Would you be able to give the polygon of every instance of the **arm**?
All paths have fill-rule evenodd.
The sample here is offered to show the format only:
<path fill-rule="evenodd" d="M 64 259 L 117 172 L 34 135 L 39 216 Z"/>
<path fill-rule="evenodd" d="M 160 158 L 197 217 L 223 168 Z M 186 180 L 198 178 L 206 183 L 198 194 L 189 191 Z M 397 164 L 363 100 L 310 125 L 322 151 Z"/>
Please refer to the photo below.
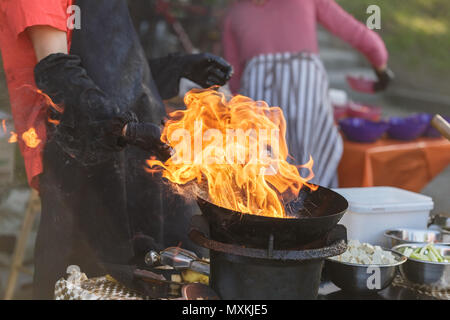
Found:
<path fill-rule="evenodd" d="M 230 81 L 230 88 L 233 93 L 237 93 L 240 88 L 240 82 L 242 74 L 243 69 L 240 62 L 239 58 L 239 54 L 237 42 L 234 36 L 231 26 L 231 22 L 229 17 L 226 17 L 224 22 L 223 39 L 222 39 L 224 51 L 224 56 L 227 61 L 229 61 L 233 68 L 234 74 Z"/>
<path fill-rule="evenodd" d="M 67 41 L 67 33 L 60 30 L 49 26 L 38 26 L 34 26 L 27 28 L 28 35 L 32 42 L 35 51 L 36 57 L 38 62 L 44 58 L 51 54 L 57 53 L 61 53 L 68 54 Z"/>
<path fill-rule="evenodd" d="M 343 9 L 333 0 L 316 0 L 316 12 L 318 21 L 327 29 L 331 32 L 351 45 L 356 49 L 366 56 L 375 69 L 380 70 L 385 70 L 388 59 L 388 54 L 384 42 L 378 34 L 368 28 L 362 23 L 357 20 Z"/>

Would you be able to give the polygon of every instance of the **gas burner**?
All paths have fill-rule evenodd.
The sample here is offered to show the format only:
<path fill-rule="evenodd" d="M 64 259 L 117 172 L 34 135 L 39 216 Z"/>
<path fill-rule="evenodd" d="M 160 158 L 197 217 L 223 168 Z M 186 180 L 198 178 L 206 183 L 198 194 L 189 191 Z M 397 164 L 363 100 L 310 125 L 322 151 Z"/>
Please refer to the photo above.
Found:
<path fill-rule="evenodd" d="M 280 299 L 300 300 L 305 299 L 316 299 L 318 292 L 323 264 L 325 258 L 341 254 L 346 251 L 346 230 L 344 226 L 338 224 L 324 237 L 296 249 L 274 249 L 273 243 L 277 240 L 271 235 L 266 248 L 251 248 L 236 244 L 225 243 L 208 237 L 207 222 L 202 216 L 196 216 L 193 220 L 193 226 L 190 232 L 190 238 L 195 243 L 210 250 L 210 284 L 213 290 L 218 293 L 221 298 L 226 300 L 267 299 L 271 300 Z"/>

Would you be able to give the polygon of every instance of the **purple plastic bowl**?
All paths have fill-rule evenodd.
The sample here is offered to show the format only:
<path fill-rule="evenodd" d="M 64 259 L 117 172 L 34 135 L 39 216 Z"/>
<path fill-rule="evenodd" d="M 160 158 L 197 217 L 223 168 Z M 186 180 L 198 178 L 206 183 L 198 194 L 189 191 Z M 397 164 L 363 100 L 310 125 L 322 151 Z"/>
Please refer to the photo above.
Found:
<path fill-rule="evenodd" d="M 367 143 L 371 143 L 377 140 L 386 132 L 389 127 L 388 123 L 384 121 L 376 122 L 370 120 L 359 118 L 346 118 L 339 122 L 341 129 L 347 138 L 348 140 L 358 142 Z"/>
<path fill-rule="evenodd" d="M 430 113 L 429 115 L 429 119 L 430 118 L 429 124 L 423 135 L 423 136 L 433 138 L 438 138 L 442 137 L 442 136 L 439 131 L 434 128 L 431 124 L 431 121 L 433 117 Z M 450 116 L 443 116 L 443 117 L 446 121 L 450 122 Z"/>
<path fill-rule="evenodd" d="M 428 114 L 422 114 L 416 114 L 406 117 L 391 117 L 389 120 L 389 125 L 388 134 L 392 139 L 401 140 L 413 140 L 417 138 L 423 134 L 429 125 L 431 119 Z"/>

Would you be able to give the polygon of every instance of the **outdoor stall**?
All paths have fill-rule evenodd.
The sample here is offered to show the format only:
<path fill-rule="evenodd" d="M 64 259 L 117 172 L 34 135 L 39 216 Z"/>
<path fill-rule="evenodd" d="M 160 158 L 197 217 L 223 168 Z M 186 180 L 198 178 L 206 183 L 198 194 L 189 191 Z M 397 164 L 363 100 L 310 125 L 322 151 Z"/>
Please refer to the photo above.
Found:
<path fill-rule="evenodd" d="M 219 165 L 212 161 L 198 162 L 195 167 L 191 163 L 175 162 L 172 158 L 163 163 L 157 160 L 146 161 L 153 174 L 157 167 L 161 167 L 164 177 L 186 197 L 196 200 L 202 213 L 191 218 L 189 237 L 197 245 L 210 251 L 207 259 L 181 247 L 170 247 L 158 252 L 151 250 L 141 257 L 142 267 L 134 274 L 151 285 L 147 295 L 140 295 L 121 285 L 109 276 L 90 279 L 75 265 L 68 268 L 69 277 L 58 280 L 55 293 L 57 299 L 120 299 L 233 300 L 374 299 L 400 300 L 405 299 L 450 299 L 450 234 L 446 225 L 427 227 L 429 215 L 434 205 L 431 198 L 406 190 L 390 187 L 377 187 L 329 189 L 309 183 L 308 179 L 298 175 L 280 154 L 276 161 L 280 167 L 273 175 L 260 176 L 257 172 L 266 166 L 262 163 L 254 163 L 255 170 L 245 172 L 245 166 L 230 163 Z M 283 115 L 268 106 L 262 114 L 256 102 L 241 95 L 227 100 L 222 93 L 212 90 L 193 90 L 184 97 L 187 109 L 166 123 L 163 140 L 170 139 L 170 134 L 183 128 L 188 139 L 180 139 L 174 153 L 185 151 L 196 139 L 190 140 L 190 134 L 200 136 L 212 128 L 224 133 L 229 126 L 239 125 L 243 130 L 261 128 L 274 123 L 283 123 Z M 224 146 L 208 140 L 197 146 L 197 157 L 219 157 L 225 154 Z M 247 157 L 251 157 L 252 143 L 257 143 L 250 135 L 247 141 L 238 139 L 228 146 L 234 150 L 244 150 Z M 243 121 L 240 112 L 245 112 L 250 122 Z M 194 126 L 201 120 L 207 120 L 201 128 Z M 313 171 L 312 162 L 303 166 Z M 297 193 L 292 193 L 296 185 L 300 187 Z M 437 139 L 437 145 L 442 146 L 443 141 Z M 206 103 L 209 109 L 202 109 Z M 284 137 L 280 137 L 282 146 Z"/>
<path fill-rule="evenodd" d="M 430 197 L 420 192 L 450 166 L 450 118 L 442 104 L 418 104 L 396 104 L 389 91 L 412 74 L 421 87 L 428 79 L 419 79 L 432 63 L 416 68 L 402 66 L 399 60 L 422 61 L 422 50 L 394 46 L 415 41 L 398 41 L 426 35 L 430 25 L 436 39 L 450 29 L 442 20 L 431 23 L 402 10 L 394 18 L 387 9 L 382 16 L 391 19 L 386 38 L 381 30 L 380 7 L 371 4 L 364 13 L 374 12 L 366 23 L 353 17 L 358 11 L 345 0 L 290 1 L 270 0 L 78 0 L 0 1 L 0 45 L 5 79 L 0 99 L 8 93 L 8 112 L 0 111 L 0 191 L 0 239 L 10 239 L 10 243 L 0 243 L 0 293 L 5 300 L 21 297 L 39 300 L 208 300 L 255 301 L 266 304 L 273 300 L 450 300 L 450 222 L 448 205 L 436 214 L 448 192 Z M 408 21 L 420 29 L 408 37 L 392 32 Z M 3 236 L 2 227 L 13 210 L 17 230 Z M 366 97 L 375 104 L 351 101 L 346 90 L 354 90 L 352 98 Z M 431 21 L 438 13 L 432 0 L 427 8 Z M 353 74 L 364 68 L 363 76 Z"/>

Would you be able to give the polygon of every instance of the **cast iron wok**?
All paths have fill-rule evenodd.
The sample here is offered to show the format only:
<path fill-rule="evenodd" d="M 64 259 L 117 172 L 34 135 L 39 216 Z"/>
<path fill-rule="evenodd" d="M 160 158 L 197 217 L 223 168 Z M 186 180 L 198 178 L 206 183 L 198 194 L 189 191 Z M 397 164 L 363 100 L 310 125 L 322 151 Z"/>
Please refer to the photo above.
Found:
<path fill-rule="evenodd" d="M 300 192 L 298 197 L 285 205 L 286 213 L 293 218 L 277 218 L 245 214 L 217 206 L 201 198 L 196 199 L 200 208 L 210 227 L 210 235 L 214 240 L 256 248 L 268 248 L 270 239 L 273 235 L 273 249 L 295 249 L 323 238 L 335 227 L 348 208 L 348 202 L 344 197 L 329 189 L 322 187 L 313 192 L 305 186 Z"/>

